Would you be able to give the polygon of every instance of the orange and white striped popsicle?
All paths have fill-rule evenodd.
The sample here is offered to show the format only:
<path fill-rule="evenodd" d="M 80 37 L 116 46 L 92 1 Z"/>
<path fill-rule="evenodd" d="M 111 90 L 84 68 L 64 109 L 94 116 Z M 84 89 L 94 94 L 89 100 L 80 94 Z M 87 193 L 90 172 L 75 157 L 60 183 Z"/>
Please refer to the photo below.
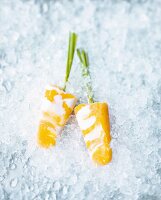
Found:
<path fill-rule="evenodd" d="M 75 33 L 70 33 L 69 38 L 68 53 L 66 69 L 66 73 L 64 85 L 64 87 L 62 90 L 59 86 L 49 85 L 46 89 L 43 101 L 42 111 L 42 115 L 40 121 L 38 131 L 38 142 L 42 147 L 46 147 L 47 148 L 56 144 L 56 139 L 65 125 L 69 118 L 71 114 L 76 103 L 77 99 L 74 95 L 71 94 L 66 92 L 66 84 L 68 81 L 72 65 L 75 49 L 76 48 L 77 36 Z"/>
<path fill-rule="evenodd" d="M 110 126 L 109 119 L 108 106 L 106 103 L 98 102 L 94 102 L 96 103 L 88 104 L 81 104 L 77 106 L 74 110 L 75 110 L 76 117 L 81 130 L 86 144 L 86 146 L 89 152 L 90 156 L 95 163 L 100 165 L 104 165 L 110 162 L 112 158 L 112 151 L 110 147 L 111 136 L 110 135 Z"/>
<path fill-rule="evenodd" d="M 77 99 L 74 95 L 65 92 L 61 89 L 59 87 L 50 85 L 46 89 L 42 105 L 42 114 L 39 126 L 38 133 L 38 142 L 41 146 L 45 147 L 49 147 L 55 145 L 57 136 L 61 133 L 61 131 L 65 125 L 69 118 L 77 101 Z"/>
<path fill-rule="evenodd" d="M 90 156 L 95 163 L 99 165 L 105 165 L 111 161 L 112 157 L 112 150 L 110 146 L 111 137 L 110 134 L 110 123 L 109 116 L 108 107 L 107 103 L 103 102 L 94 102 L 92 88 L 90 80 L 89 66 L 88 57 L 87 53 L 83 50 L 78 49 L 77 52 L 79 58 L 82 65 L 82 75 L 86 81 L 87 78 L 87 81 L 85 85 L 86 87 L 88 100 L 89 104 L 81 104 L 76 107 L 74 109 L 78 123 L 82 132 L 86 145 L 87 148 L 89 152 Z"/>

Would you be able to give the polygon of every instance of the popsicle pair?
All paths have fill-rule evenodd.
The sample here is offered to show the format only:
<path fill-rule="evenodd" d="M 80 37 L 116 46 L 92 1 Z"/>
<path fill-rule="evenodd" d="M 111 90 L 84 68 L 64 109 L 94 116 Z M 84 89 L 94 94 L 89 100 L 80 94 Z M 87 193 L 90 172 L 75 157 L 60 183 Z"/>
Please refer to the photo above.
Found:
<path fill-rule="evenodd" d="M 106 103 L 98 102 L 94 102 L 90 78 L 89 69 L 89 65 L 87 53 L 83 50 L 76 50 L 81 63 L 82 69 L 82 74 L 85 80 L 85 86 L 87 90 L 88 104 L 80 104 L 75 107 L 77 100 L 75 96 L 71 94 L 66 92 L 66 84 L 68 81 L 70 73 L 77 41 L 77 36 L 75 33 L 71 33 L 69 38 L 68 55 L 67 61 L 66 74 L 64 88 L 61 88 L 57 86 L 51 85 L 46 88 L 42 109 L 42 114 L 39 126 L 38 135 L 38 143 L 43 147 L 47 148 L 55 145 L 57 136 L 60 134 L 64 126 L 67 122 L 74 108 L 75 115 L 83 135 L 87 148 L 89 152 L 90 156 L 95 163 L 100 165 L 104 165 L 110 162 L 112 157 L 112 151 L 110 147 L 110 139 L 111 141 L 110 132 L 110 126 L 109 119 L 108 106 Z"/>

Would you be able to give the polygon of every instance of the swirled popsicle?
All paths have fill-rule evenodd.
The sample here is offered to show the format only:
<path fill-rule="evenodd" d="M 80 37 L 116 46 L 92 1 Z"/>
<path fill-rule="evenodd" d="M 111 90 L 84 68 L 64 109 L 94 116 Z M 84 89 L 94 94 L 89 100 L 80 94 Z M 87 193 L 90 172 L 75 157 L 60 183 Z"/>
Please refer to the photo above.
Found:
<path fill-rule="evenodd" d="M 74 109 L 75 111 L 76 117 L 84 138 L 85 143 L 88 150 L 91 158 L 96 164 L 101 165 L 105 165 L 111 161 L 112 157 L 112 150 L 110 146 L 111 137 L 110 134 L 110 123 L 109 116 L 108 107 L 107 103 L 103 102 L 94 102 L 93 97 L 92 89 L 90 81 L 89 66 L 88 57 L 87 53 L 83 50 L 78 49 L 77 52 L 81 62 L 82 66 L 83 73 L 82 74 L 85 79 L 87 79 L 87 81 L 85 85 L 87 90 L 88 104 L 80 104 Z"/>
<path fill-rule="evenodd" d="M 39 123 L 38 134 L 38 144 L 43 147 L 47 148 L 56 144 L 56 140 L 69 118 L 72 112 L 77 101 L 77 99 L 74 95 L 67 92 L 66 91 L 66 83 L 68 82 L 69 76 L 71 69 L 75 50 L 76 46 L 77 36 L 75 33 L 71 33 L 69 37 L 68 55 L 67 59 L 66 74 L 63 88 L 57 87 L 59 86 L 51 85 L 47 86 L 44 96 L 42 106 L 42 113 L 41 118 Z"/>

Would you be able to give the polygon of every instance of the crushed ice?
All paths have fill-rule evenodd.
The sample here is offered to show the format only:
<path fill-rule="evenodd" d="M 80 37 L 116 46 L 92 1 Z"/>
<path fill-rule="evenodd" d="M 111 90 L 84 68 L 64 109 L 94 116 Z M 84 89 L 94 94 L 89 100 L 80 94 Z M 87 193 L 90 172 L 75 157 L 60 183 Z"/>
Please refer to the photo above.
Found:
<path fill-rule="evenodd" d="M 92 1 L 88 0 L 78 1 L 65 1 L 18 0 L 12 1 L 0 0 L 0 131 L 0 199 L 43 199 L 83 199 L 110 199 L 157 200 L 161 199 L 161 125 L 160 120 L 161 114 L 161 6 L 159 1 L 144 1 L 140 0 L 130 1 Z M 73 115 L 59 139 L 56 147 L 48 150 L 37 148 L 36 133 L 40 111 L 41 98 L 47 83 L 61 84 L 64 78 L 66 59 L 66 52 L 68 33 L 71 29 L 79 34 L 79 43 L 89 51 L 90 68 L 96 101 L 107 101 L 110 107 L 111 131 L 113 138 L 111 145 L 113 149 L 113 161 L 106 167 L 96 167 L 89 158 L 78 126 Z M 79 60 L 75 59 L 68 86 L 68 90 L 72 92 L 80 98 L 80 102 L 86 102 L 86 94 L 82 87 L 83 83 L 80 74 Z"/>

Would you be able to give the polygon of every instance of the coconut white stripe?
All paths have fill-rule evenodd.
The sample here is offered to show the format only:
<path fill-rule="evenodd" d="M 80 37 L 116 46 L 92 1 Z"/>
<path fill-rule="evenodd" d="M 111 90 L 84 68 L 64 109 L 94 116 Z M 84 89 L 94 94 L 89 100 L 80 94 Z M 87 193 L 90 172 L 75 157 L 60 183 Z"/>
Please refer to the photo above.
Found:
<path fill-rule="evenodd" d="M 89 128 L 95 123 L 96 119 L 96 117 L 95 116 L 91 116 L 91 117 L 86 119 L 82 119 L 77 117 L 78 122 L 80 127 L 81 127 L 81 130 L 85 130 Z"/>
<path fill-rule="evenodd" d="M 42 103 L 42 111 L 43 111 L 55 114 L 60 116 L 64 114 L 65 112 L 64 108 L 63 107 L 63 103 L 61 95 L 57 95 L 54 97 L 54 101 L 52 102 L 50 101 L 46 98 L 45 97 Z"/>
<path fill-rule="evenodd" d="M 54 97 L 54 101 L 55 101 L 53 105 L 53 107 L 54 113 L 60 116 L 64 114 L 65 114 L 65 109 L 63 107 L 63 103 L 62 96 L 61 95 L 57 95 Z"/>
<path fill-rule="evenodd" d="M 87 106 L 85 106 L 78 111 L 77 114 L 77 118 L 80 119 L 84 119 L 88 117 L 90 113 L 90 108 L 88 104 Z"/>
<path fill-rule="evenodd" d="M 100 138 L 102 130 L 102 127 L 99 125 L 97 126 L 89 133 L 84 136 L 84 138 L 85 142 L 94 140 L 98 138 Z"/>
<path fill-rule="evenodd" d="M 71 98 L 67 99 L 64 99 L 64 101 L 67 105 L 68 107 L 73 108 L 76 103 L 76 98 Z"/>
<path fill-rule="evenodd" d="M 80 108 L 82 109 L 78 111 L 76 116 L 80 127 L 82 129 L 80 130 L 85 130 L 92 126 L 96 121 L 96 117 L 94 116 L 88 117 L 91 111 L 90 108 L 90 106 L 88 105 L 86 106 L 82 108 Z"/>

